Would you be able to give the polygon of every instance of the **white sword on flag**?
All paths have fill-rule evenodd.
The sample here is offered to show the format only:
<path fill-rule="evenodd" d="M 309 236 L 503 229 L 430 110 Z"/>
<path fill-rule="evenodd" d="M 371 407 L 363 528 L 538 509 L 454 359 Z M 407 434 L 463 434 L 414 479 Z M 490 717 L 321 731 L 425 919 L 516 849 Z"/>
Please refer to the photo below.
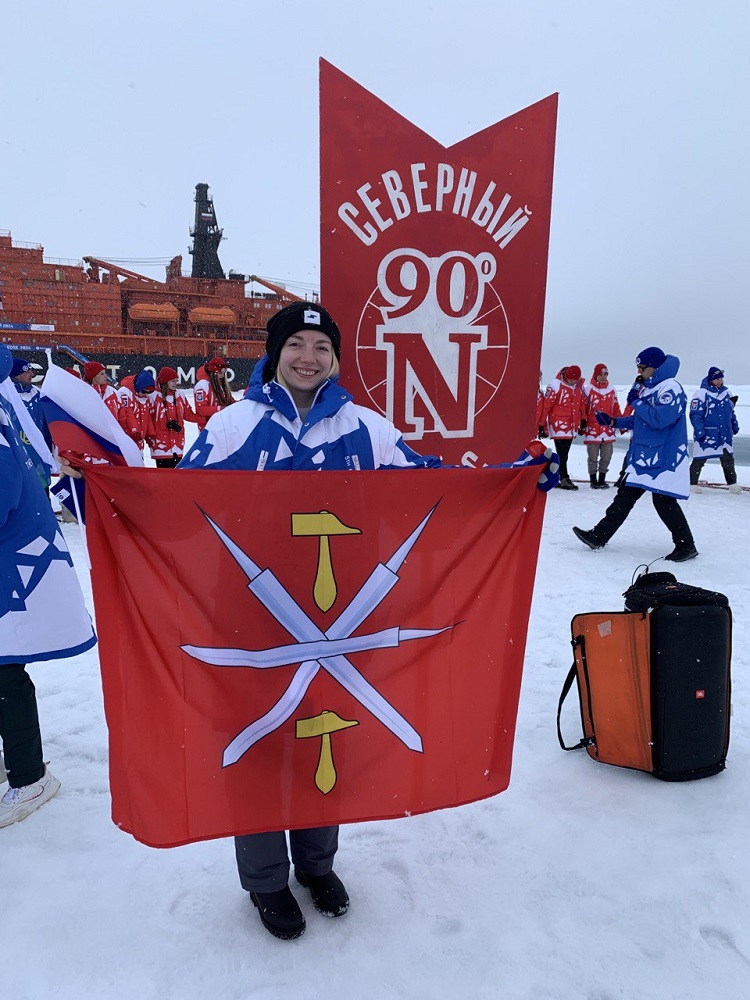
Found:
<path fill-rule="evenodd" d="M 422 753 L 422 740 L 416 730 L 364 677 L 347 658 L 346 653 L 397 646 L 401 642 L 436 635 L 455 626 L 432 630 L 392 628 L 358 638 L 351 635 L 379 605 L 399 580 L 398 572 L 434 512 L 435 506 L 385 564 L 378 564 L 348 606 L 325 632 L 321 631 L 300 607 L 269 569 L 262 569 L 204 512 L 206 518 L 250 581 L 248 588 L 281 625 L 296 639 L 297 643 L 264 650 L 216 649 L 186 645 L 181 648 L 190 655 L 204 662 L 222 666 L 248 666 L 262 669 L 297 662 L 301 662 L 286 691 L 271 709 L 236 736 L 224 751 L 223 766 L 235 763 L 254 744 L 283 724 L 297 708 L 321 666 L 410 749 Z"/>

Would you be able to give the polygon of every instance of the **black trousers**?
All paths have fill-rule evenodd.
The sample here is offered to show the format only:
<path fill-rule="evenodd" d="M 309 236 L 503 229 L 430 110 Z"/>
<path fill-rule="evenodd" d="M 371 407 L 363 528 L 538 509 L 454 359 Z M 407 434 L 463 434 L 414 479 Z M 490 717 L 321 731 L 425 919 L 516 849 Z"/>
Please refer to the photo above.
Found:
<path fill-rule="evenodd" d="M 23 664 L 0 664 L 0 737 L 2 741 L 4 760 L 10 786 L 20 788 L 40 780 L 44 774 L 41 736 L 38 717 L 35 688 Z"/>
<path fill-rule="evenodd" d="M 737 479 L 735 465 L 734 455 L 725 449 L 719 457 L 720 462 L 725 476 L 725 480 L 728 485 L 736 483 Z M 694 458 L 691 463 L 690 470 L 690 481 L 691 485 L 698 485 L 699 476 L 708 458 Z"/>
<path fill-rule="evenodd" d="M 285 831 L 236 836 L 235 846 L 238 869 L 241 885 L 245 890 L 255 892 L 276 892 L 288 885 L 290 866 Z M 334 857 L 338 847 L 338 826 L 288 831 L 293 865 L 307 875 L 325 875 L 332 870 Z"/>
<path fill-rule="evenodd" d="M 175 468 L 181 459 L 182 456 L 173 455 L 167 458 L 159 458 L 155 459 L 156 468 Z"/>
<path fill-rule="evenodd" d="M 559 457 L 560 465 L 559 474 L 561 479 L 569 478 L 567 463 L 570 450 L 572 443 L 572 439 L 554 439 L 554 447 Z"/>
<path fill-rule="evenodd" d="M 613 500 L 607 509 L 604 516 L 592 530 L 595 541 L 602 545 L 606 544 L 624 522 L 637 502 L 647 491 L 643 488 L 620 484 Z M 654 507 L 659 517 L 669 530 L 675 545 L 694 545 L 693 537 L 685 516 L 676 499 L 659 493 L 651 492 Z"/>

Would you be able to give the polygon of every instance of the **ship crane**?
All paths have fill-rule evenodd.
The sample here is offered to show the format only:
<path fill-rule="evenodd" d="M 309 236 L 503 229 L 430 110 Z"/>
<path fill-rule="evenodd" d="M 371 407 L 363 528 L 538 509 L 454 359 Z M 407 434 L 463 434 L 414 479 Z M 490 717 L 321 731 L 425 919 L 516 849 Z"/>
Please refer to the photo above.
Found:
<path fill-rule="evenodd" d="M 87 272 L 91 280 L 97 282 L 101 281 L 100 274 L 100 270 L 108 271 L 111 277 L 118 276 L 128 279 L 134 279 L 148 283 L 151 285 L 160 283 L 152 279 L 138 273 L 91 256 L 86 256 L 82 259 L 88 266 Z"/>
<path fill-rule="evenodd" d="M 306 301 L 306 299 L 286 289 L 279 285 L 273 283 L 256 275 L 249 275 L 246 280 L 246 283 L 255 282 L 262 285 L 277 294 L 282 300 L 286 300 L 290 302 L 297 301 Z"/>

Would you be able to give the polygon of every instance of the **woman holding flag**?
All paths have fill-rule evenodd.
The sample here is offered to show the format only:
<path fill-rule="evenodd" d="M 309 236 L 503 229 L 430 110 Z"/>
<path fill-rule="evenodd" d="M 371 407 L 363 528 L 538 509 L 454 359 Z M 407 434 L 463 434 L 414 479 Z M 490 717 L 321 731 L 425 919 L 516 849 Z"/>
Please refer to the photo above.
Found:
<path fill-rule="evenodd" d="M 271 317 L 267 325 L 266 356 L 256 365 L 244 400 L 214 414 L 180 464 L 179 469 L 282 470 L 361 470 L 441 467 L 439 458 L 420 455 L 410 449 L 394 425 L 375 411 L 355 404 L 351 395 L 337 384 L 341 339 L 337 325 L 327 311 L 317 303 L 295 302 Z M 235 837 L 236 855 L 241 886 L 250 893 L 264 927 L 274 936 L 284 939 L 296 938 L 305 931 L 305 920 L 289 885 L 290 862 L 284 830 Z M 338 845 L 338 826 L 288 831 L 296 881 L 310 890 L 315 908 L 328 917 L 342 916 L 349 908 L 348 892 L 332 868 Z M 556 484 L 556 467 L 541 476 L 545 489 Z"/>

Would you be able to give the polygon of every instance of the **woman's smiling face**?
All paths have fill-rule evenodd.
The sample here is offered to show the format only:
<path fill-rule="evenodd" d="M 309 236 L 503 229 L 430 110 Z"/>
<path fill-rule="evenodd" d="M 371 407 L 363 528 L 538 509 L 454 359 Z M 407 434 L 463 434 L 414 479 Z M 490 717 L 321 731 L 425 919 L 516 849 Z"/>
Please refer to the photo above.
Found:
<path fill-rule="evenodd" d="M 284 382 L 296 400 L 296 394 L 300 394 L 303 401 L 308 401 L 330 373 L 334 355 L 332 342 L 326 334 L 313 330 L 303 330 L 295 333 L 287 339 L 279 355 L 278 370 Z"/>

